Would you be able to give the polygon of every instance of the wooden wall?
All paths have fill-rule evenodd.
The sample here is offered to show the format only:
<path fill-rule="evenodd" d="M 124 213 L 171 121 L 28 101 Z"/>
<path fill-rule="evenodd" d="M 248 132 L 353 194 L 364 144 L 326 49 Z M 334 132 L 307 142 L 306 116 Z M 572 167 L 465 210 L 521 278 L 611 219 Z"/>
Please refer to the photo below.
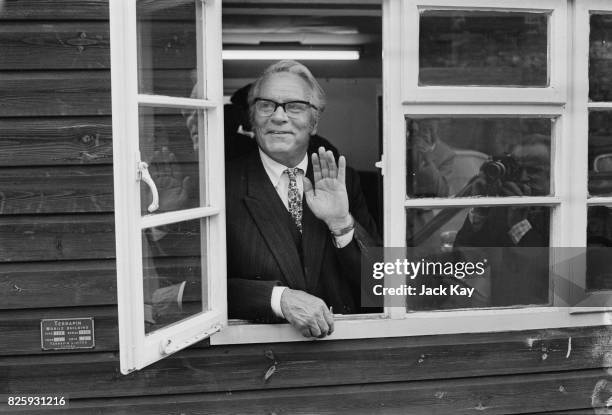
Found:
<path fill-rule="evenodd" d="M 203 342 L 139 372 L 124 376 L 119 373 L 114 248 L 108 16 L 106 0 L 5 0 L 0 19 L 0 396 L 50 394 L 64 395 L 70 398 L 70 407 L 59 411 L 77 414 L 149 413 L 154 414 L 264 413 L 269 414 L 324 413 L 368 414 L 373 413 L 430 414 L 484 413 L 489 414 L 544 412 L 590 413 L 593 390 L 607 391 L 602 381 L 609 377 L 603 368 L 610 359 L 612 334 L 607 326 L 478 335 L 442 336 L 210 347 Z M 92 350 L 48 352 L 40 350 L 40 318 L 95 317 L 96 347 Z M 15 409 L 0 405 L 0 412 L 11 412 Z M 41 413 L 36 407 L 28 413 Z"/>

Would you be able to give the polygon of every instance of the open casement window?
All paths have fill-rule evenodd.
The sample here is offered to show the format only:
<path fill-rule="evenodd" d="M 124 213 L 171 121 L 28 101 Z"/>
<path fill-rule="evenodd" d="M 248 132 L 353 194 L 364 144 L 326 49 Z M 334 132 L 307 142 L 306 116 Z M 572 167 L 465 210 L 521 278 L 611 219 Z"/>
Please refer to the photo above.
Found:
<path fill-rule="evenodd" d="M 225 245 L 221 51 L 221 0 L 110 0 L 113 130 L 118 302 L 121 372 L 127 374 L 208 337 L 227 324 Z"/>

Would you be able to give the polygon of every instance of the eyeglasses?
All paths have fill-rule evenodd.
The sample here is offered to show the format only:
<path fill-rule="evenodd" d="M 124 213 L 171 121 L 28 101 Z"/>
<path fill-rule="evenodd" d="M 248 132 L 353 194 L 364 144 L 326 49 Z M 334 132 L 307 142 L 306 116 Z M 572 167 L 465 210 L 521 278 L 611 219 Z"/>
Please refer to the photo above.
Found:
<path fill-rule="evenodd" d="M 271 100 L 260 98 L 255 98 L 254 103 L 255 110 L 259 116 L 270 116 L 275 113 L 278 107 L 283 108 L 284 112 L 290 117 L 302 116 L 309 108 L 317 109 L 317 107 L 306 101 L 302 101 L 298 100 L 281 103 Z"/>

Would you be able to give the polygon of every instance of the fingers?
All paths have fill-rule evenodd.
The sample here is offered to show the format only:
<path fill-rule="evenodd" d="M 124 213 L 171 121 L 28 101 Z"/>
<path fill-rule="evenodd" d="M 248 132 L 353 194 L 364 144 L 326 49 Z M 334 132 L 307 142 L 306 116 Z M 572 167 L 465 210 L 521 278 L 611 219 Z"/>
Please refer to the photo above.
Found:
<path fill-rule="evenodd" d="M 503 183 L 502 189 L 502 195 L 505 196 L 523 196 L 524 194 L 523 190 L 521 190 L 521 189 L 517 183 L 508 181 Z"/>
<path fill-rule="evenodd" d="M 318 152 L 320 165 L 321 167 L 321 174 L 322 178 L 326 178 L 330 177 L 329 172 L 330 174 L 327 155 L 325 150 L 324 147 L 319 147 Z"/>
<path fill-rule="evenodd" d="M 338 173 L 337 175 L 338 181 L 339 181 L 344 184 L 345 183 L 346 169 L 346 160 L 344 156 L 340 156 L 339 159 Z"/>
<path fill-rule="evenodd" d="M 317 153 L 313 153 L 311 157 L 313 169 L 314 182 L 318 182 L 322 177 L 321 167 Z"/>
<path fill-rule="evenodd" d="M 324 312 L 324 317 L 328 327 L 327 334 L 330 335 L 333 333 L 334 329 L 334 322 L 333 315 L 331 311 L 331 309 L 326 308 Z"/>
<path fill-rule="evenodd" d="M 297 329 L 304 337 L 311 338 L 322 338 L 332 333 L 334 329 L 333 315 L 321 299 L 303 291 L 297 290 L 285 289 L 281 297 L 281 308 L 287 321 Z"/>
<path fill-rule="evenodd" d="M 337 164 L 333 153 L 331 150 L 327 150 L 323 147 L 319 147 L 318 153 L 313 153 L 311 157 L 313 168 L 314 178 L 315 184 L 318 180 L 327 178 L 338 179 L 344 183 L 345 179 L 346 165 L 346 159 L 341 155 Z"/>

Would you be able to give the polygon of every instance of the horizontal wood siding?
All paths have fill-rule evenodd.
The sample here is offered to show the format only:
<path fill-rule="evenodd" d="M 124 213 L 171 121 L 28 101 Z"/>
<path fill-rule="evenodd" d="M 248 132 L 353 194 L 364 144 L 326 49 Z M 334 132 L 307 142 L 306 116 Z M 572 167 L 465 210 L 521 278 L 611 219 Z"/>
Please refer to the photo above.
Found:
<path fill-rule="evenodd" d="M 520 376 L 485 377 L 468 380 L 439 380 L 435 381 L 388 383 L 352 386 L 329 386 L 271 391 L 224 392 L 205 394 L 175 395 L 151 398 L 143 398 L 73 401 L 67 413 L 84 414 L 131 414 L 136 413 L 159 414 L 174 414 L 183 413 L 208 415 L 215 414 L 413 414 L 521 414 L 526 406 L 517 406 L 518 401 L 529 402 L 530 413 L 552 411 L 557 414 L 561 410 L 569 408 L 581 410 L 573 413 L 586 414 L 593 413 L 590 405 L 593 388 L 605 375 L 599 370 L 534 375 L 528 378 Z"/>
<path fill-rule="evenodd" d="M 38 329 L 38 320 L 29 318 L 28 313 L 13 311 L 10 319 L 0 320 L 0 327 L 5 327 L 9 334 L 16 321 L 31 332 L 19 339 L 19 333 L 13 331 L 9 345 L 0 350 L 0 367 L 9 374 L 9 387 L 11 391 L 31 392 L 37 387 L 35 379 L 62 377 L 62 383 L 47 391 L 54 393 L 69 389 L 74 397 L 152 395 L 170 393 L 296 388 L 307 386 L 413 381 L 551 372 L 601 368 L 607 353 L 612 353 L 612 332 L 607 328 L 578 329 L 442 336 L 269 344 L 191 348 L 153 365 L 145 370 L 122 377 L 120 381 L 108 379 L 106 373 L 118 370 L 117 356 L 113 353 L 84 352 L 74 355 L 42 353 L 30 344 Z M 82 309 L 100 320 L 102 333 L 111 333 L 114 316 L 109 313 L 110 308 Z M 98 378 L 86 368 L 107 365 Z M 275 372 L 266 381 L 263 374 L 275 363 Z M 116 344 L 107 342 L 99 347 L 112 352 Z M 91 391 L 88 382 L 94 382 L 100 386 L 99 391 Z M 27 356 L 7 355 L 20 348 Z M 75 310 L 57 310 L 62 317 Z M 45 316 L 52 314 L 49 310 L 43 310 Z M 569 337 L 572 348 L 568 356 Z M 26 339 L 30 346 L 25 348 Z"/>
<path fill-rule="evenodd" d="M 0 306 L 0 395 L 58 394 L 70 398 L 70 408 L 59 408 L 56 413 L 92 414 L 177 413 L 212 414 L 260 413 L 273 414 L 351 413 L 452 414 L 469 413 L 498 414 L 589 410 L 595 385 L 607 376 L 602 368 L 611 365 L 612 335 L 608 326 L 482 334 L 209 347 L 207 340 L 127 377 L 119 373 L 113 195 L 108 1 L 102 0 L 5 0 L 0 8 Z M 192 17 L 186 8 L 159 21 L 150 40 L 155 71 L 143 83 L 154 82 L 156 92 L 190 96 L 193 62 L 173 58 L 185 48 L 193 48 Z M 96 348 L 71 351 L 42 351 L 40 345 L 40 319 L 74 317 L 94 317 Z M 185 174 L 193 174 L 193 144 L 189 141 L 183 116 L 177 110 L 157 109 L 156 116 Z M 178 264 L 193 268 L 199 266 L 197 236 L 180 238 L 165 258 L 156 258 L 160 285 L 172 279 L 166 274 Z M 374 0 L 337 0 L 325 5 L 331 10 L 349 6 L 371 11 Z M 249 0 L 232 0 L 228 9 L 235 14 L 262 4 Z M 281 5 L 286 9 L 314 7 L 311 2 L 279 0 L 265 3 Z M 143 147 L 143 155 L 154 158 L 157 147 Z M 0 414 L 13 411 L 0 403 Z M 40 413 L 40 407 L 22 413 Z"/>

